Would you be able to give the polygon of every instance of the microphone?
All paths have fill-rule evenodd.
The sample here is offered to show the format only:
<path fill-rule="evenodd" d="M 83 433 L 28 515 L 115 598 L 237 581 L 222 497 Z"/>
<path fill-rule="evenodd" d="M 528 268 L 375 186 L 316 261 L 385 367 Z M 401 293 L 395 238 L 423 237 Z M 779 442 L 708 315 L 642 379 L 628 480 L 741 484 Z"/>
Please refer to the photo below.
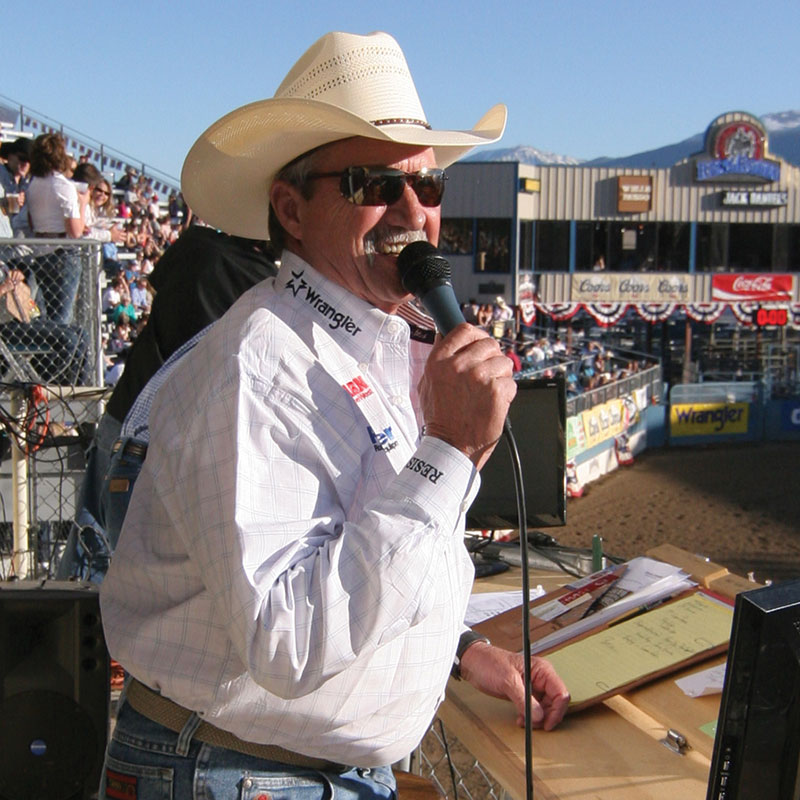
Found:
<path fill-rule="evenodd" d="M 398 257 L 397 263 L 403 288 L 415 296 L 434 320 L 443 337 L 457 326 L 465 321 L 452 287 L 450 266 L 448 262 L 433 245 L 426 241 L 416 241 L 403 248 Z"/>

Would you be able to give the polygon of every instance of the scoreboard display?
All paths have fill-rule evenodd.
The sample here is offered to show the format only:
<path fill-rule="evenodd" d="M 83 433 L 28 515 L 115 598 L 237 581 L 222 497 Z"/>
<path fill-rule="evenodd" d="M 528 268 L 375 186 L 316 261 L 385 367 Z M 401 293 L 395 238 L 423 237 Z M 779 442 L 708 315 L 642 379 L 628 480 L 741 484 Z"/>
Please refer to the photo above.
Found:
<path fill-rule="evenodd" d="M 758 327 L 781 327 L 787 325 L 789 320 L 788 309 L 784 308 L 768 308 L 760 307 L 753 312 L 753 324 Z"/>

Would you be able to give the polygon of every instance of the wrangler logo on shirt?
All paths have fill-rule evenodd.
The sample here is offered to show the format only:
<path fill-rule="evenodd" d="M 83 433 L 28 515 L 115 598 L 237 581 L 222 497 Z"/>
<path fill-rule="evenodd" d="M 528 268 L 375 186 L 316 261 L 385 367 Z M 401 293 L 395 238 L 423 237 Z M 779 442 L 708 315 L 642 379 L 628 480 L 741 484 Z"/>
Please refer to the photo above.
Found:
<path fill-rule="evenodd" d="M 362 376 L 358 375 L 343 385 L 346 390 L 357 403 L 364 399 L 372 394 L 372 391 L 366 381 Z"/>
<path fill-rule="evenodd" d="M 322 298 L 318 291 L 309 285 L 303 277 L 304 269 L 298 272 L 292 271 L 292 277 L 286 282 L 286 288 L 292 291 L 294 297 L 298 297 L 302 291 L 306 293 L 300 296 L 319 313 L 325 318 L 330 320 L 329 327 L 334 330 L 341 328 L 354 337 L 362 330 L 350 316 L 339 312 Z"/>
<path fill-rule="evenodd" d="M 387 426 L 382 432 L 375 432 L 371 426 L 366 426 L 375 451 L 382 451 L 387 452 L 397 447 L 398 443 L 393 434 L 391 426 Z"/>
<path fill-rule="evenodd" d="M 423 477 L 427 478 L 431 483 L 436 484 L 439 479 L 443 475 L 443 471 L 437 469 L 429 463 L 415 457 L 412 457 L 406 465 L 406 469 L 418 473 Z"/>

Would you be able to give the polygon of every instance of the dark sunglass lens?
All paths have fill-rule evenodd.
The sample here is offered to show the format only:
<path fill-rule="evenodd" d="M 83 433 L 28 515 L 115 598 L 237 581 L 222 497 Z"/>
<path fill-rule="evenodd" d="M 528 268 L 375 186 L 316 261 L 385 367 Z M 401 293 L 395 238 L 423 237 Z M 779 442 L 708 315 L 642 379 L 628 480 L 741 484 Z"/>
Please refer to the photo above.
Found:
<path fill-rule="evenodd" d="M 401 197 L 403 193 L 405 185 L 405 176 L 401 173 L 396 174 L 390 174 L 374 175 L 370 177 L 368 184 L 372 192 L 370 205 L 391 205 L 397 202 Z"/>
<path fill-rule="evenodd" d="M 442 173 L 436 173 L 432 174 L 424 174 L 417 177 L 414 182 L 413 187 L 422 206 L 429 207 L 435 207 L 441 204 L 444 191 L 444 177 Z"/>

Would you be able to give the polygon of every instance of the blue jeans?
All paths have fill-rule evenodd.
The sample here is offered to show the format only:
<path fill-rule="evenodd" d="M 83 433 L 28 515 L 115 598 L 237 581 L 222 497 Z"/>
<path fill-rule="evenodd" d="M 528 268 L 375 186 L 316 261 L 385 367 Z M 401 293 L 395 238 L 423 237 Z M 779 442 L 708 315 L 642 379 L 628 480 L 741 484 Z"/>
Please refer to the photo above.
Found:
<path fill-rule="evenodd" d="M 179 735 L 139 714 L 125 702 L 123 692 L 113 735 L 108 745 L 98 799 L 129 797 L 145 800 L 260 800 L 374 800 L 381 798 L 396 800 L 395 781 L 389 766 L 368 769 L 350 768 L 343 772 L 324 772 L 261 759 L 193 740 L 193 717 Z"/>
<path fill-rule="evenodd" d="M 102 485 L 99 502 L 102 523 L 112 552 L 116 547 L 133 488 L 143 465 L 144 456 L 125 451 L 125 444 L 129 441 L 139 441 L 128 437 L 120 437 L 121 446 L 113 454 Z"/>
<path fill-rule="evenodd" d="M 58 248 L 53 253 L 35 258 L 33 267 L 45 306 L 42 310 L 47 319 L 57 323 L 68 324 L 73 323 L 74 309 L 81 278 L 81 260 L 76 248 Z"/>
<path fill-rule="evenodd" d="M 110 552 L 104 530 L 105 520 L 102 502 L 103 483 L 111 462 L 113 444 L 119 435 L 122 424 L 108 414 L 103 414 L 87 454 L 87 464 L 82 483 L 79 489 L 75 522 L 72 526 L 55 577 L 59 580 L 68 580 L 72 578 L 101 582 L 107 569 Z"/>

